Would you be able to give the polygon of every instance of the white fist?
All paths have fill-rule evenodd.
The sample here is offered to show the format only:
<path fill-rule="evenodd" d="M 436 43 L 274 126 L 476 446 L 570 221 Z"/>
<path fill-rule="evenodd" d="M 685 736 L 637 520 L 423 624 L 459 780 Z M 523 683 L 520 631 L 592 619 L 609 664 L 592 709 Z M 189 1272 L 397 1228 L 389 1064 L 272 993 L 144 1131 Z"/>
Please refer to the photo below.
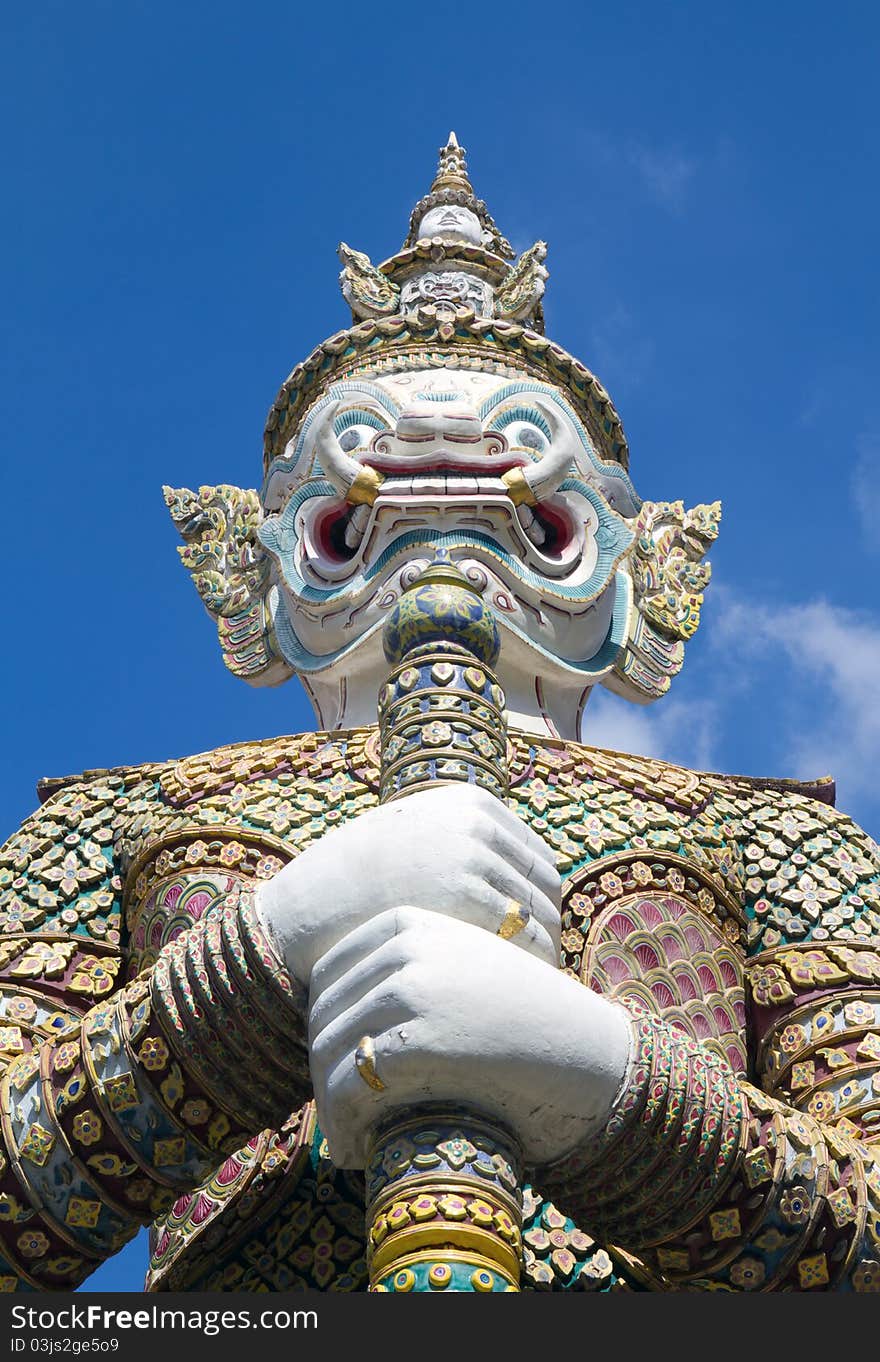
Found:
<path fill-rule="evenodd" d="M 368 1134 L 386 1114 L 424 1101 L 455 1101 L 500 1120 L 521 1138 L 528 1164 L 542 1165 L 574 1149 L 608 1117 L 626 1076 L 632 1030 L 627 1012 L 542 960 L 473 925 L 413 908 L 388 911 L 354 931 L 319 961 L 312 973 L 309 1026 L 312 1072 L 319 1119 L 335 1162 L 342 1167 L 364 1167 Z M 366 1082 L 358 1049 L 365 1036 L 370 1038 L 375 1066 Z"/>
<path fill-rule="evenodd" d="M 388 909 L 409 905 L 453 917 L 495 933 L 500 930 L 517 944 L 555 966 L 559 957 L 561 885 L 551 848 L 496 797 L 470 784 L 431 789 L 368 812 L 330 832 L 308 848 L 259 890 L 257 909 L 293 977 L 307 987 L 314 963 L 352 930 Z"/>

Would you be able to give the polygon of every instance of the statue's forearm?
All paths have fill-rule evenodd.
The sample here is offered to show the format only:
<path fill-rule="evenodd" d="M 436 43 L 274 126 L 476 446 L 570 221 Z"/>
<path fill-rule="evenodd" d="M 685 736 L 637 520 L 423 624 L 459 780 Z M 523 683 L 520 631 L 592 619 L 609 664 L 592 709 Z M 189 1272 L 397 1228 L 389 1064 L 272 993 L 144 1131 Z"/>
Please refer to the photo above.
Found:
<path fill-rule="evenodd" d="M 874 1236 L 880 1197 L 880 1185 L 868 1146 L 823 1128 L 817 1121 L 736 1078 L 725 1062 L 654 1018 L 636 1021 L 638 1048 L 626 1088 L 607 1127 L 587 1146 L 543 1174 L 540 1188 L 592 1233 L 631 1252 L 670 1283 L 708 1289 L 864 1289 L 879 1282 Z"/>
<path fill-rule="evenodd" d="M 10 1065 L 1 1097 L 5 1154 L 0 1181 L 0 1273 L 26 1287 L 63 1290 L 83 1280 L 138 1229 L 199 1183 L 224 1157 L 264 1127 L 279 1124 L 307 1095 L 307 1055 L 301 1010 L 285 970 L 258 925 L 248 888 L 237 886 L 212 907 L 201 921 L 163 949 L 154 967 L 46 1045 Z"/>

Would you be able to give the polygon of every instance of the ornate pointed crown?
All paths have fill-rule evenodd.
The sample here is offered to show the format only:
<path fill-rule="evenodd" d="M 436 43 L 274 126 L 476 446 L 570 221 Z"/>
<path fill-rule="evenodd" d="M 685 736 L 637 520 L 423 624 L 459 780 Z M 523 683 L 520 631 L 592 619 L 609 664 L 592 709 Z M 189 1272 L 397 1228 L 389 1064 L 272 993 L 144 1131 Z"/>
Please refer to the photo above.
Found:
<path fill-rule="evenodd" d="M 403 248 L 413 246 L 419 238 L 418 228 L 422 219 L 431 209 L 444 206 L 457 206 L 467 208 L 476 215 L 491 241 L 495 253 L 504 259 L 512 259 L 515 253 L 507 239 L 502 236 L 488 211 L 484 201 L 477 199 L 467 173 L 465 150 L 459 143 L 454 131 L 450 131 L 446 145 L 440 149 L 438 169 L 430 190 L 415 206 L 410 217 L 409 233 Z"/>
<path fill-rule="evenodd" d="M 471 185 L 463 148 L 453 131 L 439 153 L 439 162 L 430 190 L 414 207 L 405 244 L 398 252 L 375 267 L 364 253 L 340 243 L 341 290 L 352 311 L 353 325 L 326 340 L 286 379 L 268 415 L 264 437 L 264 461 L 268 486 L 273 468 L 309 407 L 334 382 L 385 367 L 427 368 L 471 363 L 514 377 L 524 373 L 563 388 L 584 424 L 600 459 L 628 467 L 628 449 L 620 420 L 604 387 L 585 366 L 545 337 L 542 299 L 547 278 L 545 242 L 539 240 L 512 263 L 514 252 Z"/>

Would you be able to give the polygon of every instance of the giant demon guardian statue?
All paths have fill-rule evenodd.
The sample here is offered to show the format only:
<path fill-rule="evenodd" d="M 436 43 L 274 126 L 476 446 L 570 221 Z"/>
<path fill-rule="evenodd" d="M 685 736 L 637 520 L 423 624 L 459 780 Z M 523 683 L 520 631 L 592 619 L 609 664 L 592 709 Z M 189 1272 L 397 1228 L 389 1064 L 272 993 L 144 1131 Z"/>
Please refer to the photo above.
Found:
<path fill-rule="evenodd" d="M 401 250 L 378 267 L 343 244 L 341 285 L 354 318 L 292 371 L 268 414 L 262 492 L 220 486 L 165 493 L 194 583 L 217 626 L 226 665 L 256 686 L 299 676 L 316 709 L 320 731 L 40 784 L 41 804 L 0 857 L 0 1051 L 5 1062 L 0 1169 L 0 1285 L 18 1290 L 72 1288 L 146 1223 L 153 1225 L 151 1289 L 465 1291 L 540 1289 L 870 1290 L 880 1286 L 880 1175 L 872 1153 L 880 1114 L 880 858 L 871 840 L 833 807 L 833 786 L 702 774 L 581 744 L 581 718 L 595 684 L 641 704 L 664 695 L 697 626 L 720 507 L 641 502 L 628 475 L 628 446 L 610 398 L 590 372 L 543 334 L 544 244 L 514 255 L 472 187 L 453 135 Z"/>

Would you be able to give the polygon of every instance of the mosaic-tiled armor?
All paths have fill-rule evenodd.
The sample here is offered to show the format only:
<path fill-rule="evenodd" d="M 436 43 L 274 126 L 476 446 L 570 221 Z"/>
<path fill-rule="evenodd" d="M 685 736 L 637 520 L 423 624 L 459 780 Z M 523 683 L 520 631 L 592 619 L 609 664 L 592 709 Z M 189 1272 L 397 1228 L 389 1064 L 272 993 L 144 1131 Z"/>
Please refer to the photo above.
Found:
<path fill-rule="evenodd" d="M 7 1290 L 71 1288 L 145 1224 L 153 1224 L 150 1289 L 367 1289 L 364 1175 L 334 1168 L 311 1101 L 304 989 L 291 977 L 258 910 L 261 888 L 319 839 L 378 804 L 383 782 L 375 696 L 387 670 L 379 642 L 383 620 L 426 563 L 442 549 L 494 611 L 502 639 L 499 675 L 508 697 L 507 803 L 552 849 L 563 881 L 561 969 L 626 1009 L 632 1028 L 631 1064 L 609 1120 L 566 1156 L 527 1170 L 520 1255 L 525 1289 L 871 1290 L 880 1283 L 880 1176 L 872 1144 L 880 1114 L 880 859 L 872 840 L 833 806 L 833 787 L 693 772 L 588 746 L 575 738 L 593 684 L 645 702 L 663 694 L 697 625 L 719 508 L 640 502 L 628 477 L 624 435 L 609 399 L 591 374 L 542 335 L 543 246 L 510 265 L 510 249 L 470 187 L 459 147 L 450 141 L 430 195 L 417 207 L 405 249 L 379 268 L 344 247 L 343 290 L 356 319 L 290 375 L 269 415 L 262 496 L 227 487 L 167 494 L 197 588 L 217 622 L 227 665 L 255 684 L 300 675 L 327 730 L 242 744 L 183 759 L 42 782 L 40 807 L 0 853 L 0 1053 L 4 1061 L 0 1174 L 0 1286 Z M 417 1130 L 385 1154 L 393 1169 L 479 1159 L 468 1141 Z M 450 1199 L 446 1214 L 479 1225 L 479 1202 Z"/>

